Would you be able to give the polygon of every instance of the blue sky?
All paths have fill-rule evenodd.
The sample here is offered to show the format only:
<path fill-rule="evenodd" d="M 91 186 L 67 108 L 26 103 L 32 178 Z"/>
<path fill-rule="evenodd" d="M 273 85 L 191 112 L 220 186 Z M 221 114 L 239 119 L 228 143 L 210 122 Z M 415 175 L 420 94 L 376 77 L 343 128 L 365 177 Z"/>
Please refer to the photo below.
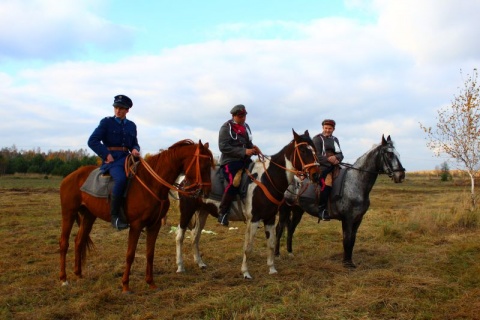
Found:
<path fill-rule="evenodd" d="M 221 124 L 229 118 L 229 109 L 239 103 L 245 104 L 249 113 L 247 121 L 252 128 L 255 142 L 265 154 L 275 153 L 292 139 L 292 128 L 299 132 L 308 129 L 312 136 L 320 132 L 323 118 L 334 118 L 338 124 L 334 134 L 339 138 L 347 162 L 353 162 L 381 139 L 382 134 L 392 135 L 407 171 L 431 170 L 447 159 L 434 157 L 418 124 L 435 126 L 437 110 L 450 104 L 469 73 L 480 64 L 480 44 L 478 40 L 480 1 L 429 0 L 271 1 L 244 1 L 240 3 L 213 1 L 14 0 L 0 0 L 0 94 L 4 111 L 0 128 L 0 147 L 49 150 L 87 148 L 86 141 L 102 117 L 113 115 L 113 95 L 124 94 L 130 96 L 135 104 L 127 116 L 137 123 L 142 153 L 153 153 L 185 138 L 210 142 L 213 152 L 218 155 L 217 136 Z"/>

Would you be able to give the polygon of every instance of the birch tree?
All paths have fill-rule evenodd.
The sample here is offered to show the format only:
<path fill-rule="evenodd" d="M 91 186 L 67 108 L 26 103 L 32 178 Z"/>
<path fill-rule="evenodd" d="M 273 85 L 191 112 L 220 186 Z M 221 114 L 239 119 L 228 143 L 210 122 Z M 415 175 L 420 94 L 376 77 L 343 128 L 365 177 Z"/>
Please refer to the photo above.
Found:
<path fill-rule="evenodd" d="M 460 92 L 453 100 L 450 105 L 438 110 L 437 123 L 434 128 L 425 126 L 420 123 L 420 127 L 427 135 L 427 146 L 438 156 L 445 154 L 454 159 L 458 166 L 458 169 L 468 173 L 471 183 L 471 189 L 470 198 L 471 210 L 475 210 L 476 206 L 475 185 L 475 177 L 478 173 L 480 168 L 480 114 L 478 78 L 478 70 L 475 68 L 472 75 L 468 75 L 464 83 L 463 88 L 459 88 Z"/>

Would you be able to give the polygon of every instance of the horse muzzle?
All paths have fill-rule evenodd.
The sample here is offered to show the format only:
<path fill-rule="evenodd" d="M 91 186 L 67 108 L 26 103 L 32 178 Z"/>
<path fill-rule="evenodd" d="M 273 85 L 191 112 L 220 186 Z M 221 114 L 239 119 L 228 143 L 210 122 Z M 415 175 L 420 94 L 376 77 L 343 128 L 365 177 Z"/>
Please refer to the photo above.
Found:
<path fill-rule="evenodd" d="M 391 176 L 392 180 L 396 183 L 402 183 L 405 179 L 405 171 L 403 170 L 401 171 L 397 171 L 393 172 Z"/>

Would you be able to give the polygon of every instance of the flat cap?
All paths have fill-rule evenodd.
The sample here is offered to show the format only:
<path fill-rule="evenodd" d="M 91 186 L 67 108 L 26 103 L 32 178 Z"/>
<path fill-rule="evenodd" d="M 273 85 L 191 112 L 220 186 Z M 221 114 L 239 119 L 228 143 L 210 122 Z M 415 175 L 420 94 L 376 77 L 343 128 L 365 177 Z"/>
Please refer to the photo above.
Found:
<path fill-rule="evenodd" d="M 246 115 L 247 113 L 247 112 L 244 105 L 240 104 L 235 106 L 231 109 L 230 113 L 235 116 L 236 115 Z"/>
<path fill-rule="evenodd" d="M 334 129 L 336 125 L 336 124 L 334 120 L 330 119 L 325 119 L 324 121 L 323 119 L 322 126 L 325 125 L 329 125 L 333 127 Z"/>

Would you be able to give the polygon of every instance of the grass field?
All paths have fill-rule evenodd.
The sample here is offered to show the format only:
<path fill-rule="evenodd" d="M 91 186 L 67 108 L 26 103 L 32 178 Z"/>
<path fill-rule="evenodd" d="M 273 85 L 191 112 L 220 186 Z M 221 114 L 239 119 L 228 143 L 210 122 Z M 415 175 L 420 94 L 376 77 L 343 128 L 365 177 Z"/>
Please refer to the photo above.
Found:
<path fill-rule="evenodd" d="M 84 270 L 84 278 L 78 280 L 73 273 L 73 240 L 77 229 L 75 225 L 70 242 L 67 270 L 70 286 L 62 288 L 59 278 L 59 241 L 61 219 L 58 190 L 61 179 L 56 177 L 30 176 L 0 176 L 0 319 L 480 319 L 480 212 L 469 212 L 469 181 L 458 178 L 443 183 L 435 175 L 407 174 L 406 182 L 397 185 L 384 176 L 380 176 L 371 194 L 372 202 L 359 231 L 353 257 L 358 269 L 349 270 L 342 268 L 341 224 L 337 221 L 317 223 L 316 219 L 305 215 L 296 232 L 294 242 L 294 256 L 288 256 L 283 243 L 282 256 L 275 261 L 279 274 L 269 276 L 266 264 L 266 246 L 262 229 L 258 234 L 250 269 L 253 280 L 244 280 L 240 271 L 245 224 L 238 222 L 230 225 L 239 229 L 229 230 L 216 224 L 215 219 L 209 218 L 206 229 L 213 232 L 202 235 L 201 250 L 208 268 L 202 271 L 194 264 L 188 240 L 185 249 L 186 274 L 177 274 L 175 262 L 175 233 L 171 231 L 178 223 L 177 204 L 173 201 L 166 224 L 157 239 L 154 276 L 160 291 L 150 291 L 145 282 L 145 236 L 141 237 L 131 275 L 131 295 L 121 294 L 121 276 L 123 272 L 128 232 L 117 232 L 105 221 L 96 221 L 91 236 L 97 248 L 89 254 Z"/>

